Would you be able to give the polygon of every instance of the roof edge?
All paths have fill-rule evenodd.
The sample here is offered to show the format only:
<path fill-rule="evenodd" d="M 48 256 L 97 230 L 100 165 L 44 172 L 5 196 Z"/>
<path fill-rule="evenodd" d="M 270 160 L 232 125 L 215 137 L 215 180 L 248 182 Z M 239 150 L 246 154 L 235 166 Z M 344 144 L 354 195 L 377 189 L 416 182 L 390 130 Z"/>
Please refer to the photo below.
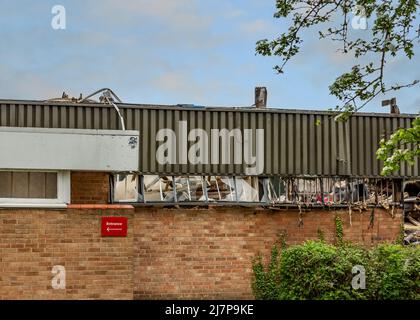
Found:
<path fill-rule="evenodd" d="M 268 107 L 264 109 L 247 106 L 209 106 L 199 107 L 183 106 L 179 104 L 175 105 L 161 104 L 121 103 L 115 103 L 121 108 L 157 109 L 176 110 L 211 111 L 236 111 L 245 112 L 291 114 L 303 114 L 326 115 L 336 115 L 340 112 L 334 111 L 323 110 L 305 109 L 291 109 L 276 107 Z M 0 99 L 0 105 L 35 105 L 58 106 L 81 107 L 98 107 L 113 108 L 113 106 L 101 103 L 81 103 L 63 102 L 51 101 L 29 100 Z M 375 116 L 395 118 L 413 118 L 419 116 L 420 112 L 417 114 L 409 113 L 395 114 L 375 112 L 357 112 L 352 114 L 352 116 Z"/>

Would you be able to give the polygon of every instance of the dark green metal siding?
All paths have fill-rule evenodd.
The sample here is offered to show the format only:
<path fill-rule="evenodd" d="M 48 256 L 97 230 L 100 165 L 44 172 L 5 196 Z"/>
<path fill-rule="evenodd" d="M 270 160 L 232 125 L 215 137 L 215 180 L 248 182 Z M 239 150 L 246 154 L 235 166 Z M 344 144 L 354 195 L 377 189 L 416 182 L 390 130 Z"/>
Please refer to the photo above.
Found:
<path fill-rule="evenodd" d="M 226 175 L 234 174 L 241 175 L 245 173 L 245 165 L 231 164 L 186 164 L 160 165 L 156 160 L 156 150 L 159 144 L 155 137 L 158 130 L 162 128 L 169 128 L 177 132 L 179 121 L 184 120 L 188 121 L 188 130 L 200 128 L 205 130 L 210 138 L 210 129 L 265 129 L 264 143 L 265 157 L 263 175 L 313 175 L 332 176 L 339 175 L 379 177 L 382 163 L 376 159 L 375 153 L 380 139 L 401 127 L 409 127 L 414 115 L 360 114 L 354 115 L 347 123 L 335 122 L 331 113 L 299 110 L 236 108 L 185 108 L 173 106 L 135 105 L 119 105 L 128 130 L 140 130 L 140 158 L 139 171 L 143 173 L 176 174 L 203 174 Z M 29 101 L 0 101 L 0 126 L 62 128 L 107 129 L 120 129 L 119 119 L 112 106 L 97 104 L 45 103 Z M 414 167 L 403 164 L 398 176 L 419 177 L 420 167 L 417 159 Z M 319 119 L 322 125 L 315 125 Z"/>
<path fill-rule="evenodd" d="M 400 128 L 409 128 L 415 116 L 401 116 L 377 115 L 373 116 L 363 115 L 353 116 L 350 120 L 350 127 L 351 137 L 350 141 L 351 165 L 351 171 L 353 175 L 364 176 L 379 176 L 382 168 L 382 161 L 377 160 L 375 153 L 381 139 L 388 137 L 394 132 Z M 417 158 L 413 167 L 403 162 L 401 168 L 397 175 L 409 177 L 413 176 L 418 177 L 420 174 L 420 164 Z"/>

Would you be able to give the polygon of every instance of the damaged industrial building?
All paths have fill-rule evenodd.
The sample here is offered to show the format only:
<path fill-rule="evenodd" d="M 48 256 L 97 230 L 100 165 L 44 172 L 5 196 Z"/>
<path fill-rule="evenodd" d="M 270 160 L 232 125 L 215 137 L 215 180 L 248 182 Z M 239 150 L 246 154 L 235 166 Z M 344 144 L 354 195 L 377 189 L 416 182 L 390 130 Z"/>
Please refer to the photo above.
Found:
<path fill-rule="evenodd" d="M 419 221 L 420 165 L 417 158 L 414 165 L 402 164 L 399 171 L 388 177 L 381 176 L 382 164 L 376 157 L 379 141 L 398 129 L 410 127 L 416 114 L 354 113 L 347 122 L 337 122 L 332 112 L 267 108 L 257 100 L 254 107 L 208 107 L 192 105 L 152 105 L 123 103 L 107 88 L 96 101 L 93 95 L 80 99 L 66 97 L 42 101 L 0 100 L 0 252 L 0 298 L 115 298 L 134 299 L 157 298 L 251 298 L 251 259 L 261 250 L 265 250 L 283 233 L 291 244 L 315 238 L 320 229 L 329 241 L 334 238 L 334 217 L 339 215 L 344 223 L 344 238 L 368 245 L 396 240 L 404 226 L 406 245 L 419 243 Z M 66 269 L 66 288 L 54 289 L 51 285 L 51 270 L 58 264 Z M 124 218 L 125 232 L 111 231 L 119 222 L 106 218 Z"/>

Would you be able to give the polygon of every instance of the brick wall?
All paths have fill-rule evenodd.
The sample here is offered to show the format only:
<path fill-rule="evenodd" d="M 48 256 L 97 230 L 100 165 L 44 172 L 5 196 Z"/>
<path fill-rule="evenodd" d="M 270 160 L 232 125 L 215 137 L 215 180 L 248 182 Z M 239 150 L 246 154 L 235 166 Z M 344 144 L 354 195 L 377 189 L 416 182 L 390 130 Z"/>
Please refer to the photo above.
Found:
<path fill-rule="evenodd" d="M 71 172 L 71 203 L 80 204 L 99 204 L 108 203 L 109 195 L 109 174 L 104 172 Z"/>
<path fill-rule="evenodd" d="M 371 222 L 371 211 L 353 212 L 351 227 L 348 211 L 311 211 L 302 213 L 303 225 L 299 228 L 299 216 L 297 210 L 279 211 L 259 210 L 236 207 L 228 208 L 219 207 L 211 209 L 171 209 L 137 208 L 134 221 L 134 298 L 141 299 L 183 298 L 188 299 L 213 298 L 234 299 L 253 298 L 251 290 L 251 261 L 257 252 L 268 254 L 271 247 L 278 238 L 278 233 L 285 233 L 287 243 L 296 244 L 308 239 L 317 239 L 318 228 L 324 232 L 326 241 L 335 241 L 335 226 L 334 219 L 336 214 L 342 218 L 345 239 L 363 243 L 368 245 L 384 241 L 394 241 L 399 234 L 402 221 L 401 212 L 396 212 L 393 219 L 388 211 L 374 209 L 373 226 Z"/>
<path fill-rule="evenodd" d="M 48 210 L 0 210 L 0 299 L 132 299 L 133 295 L 132 280 L 132 257 L 133 251 L 132 224 L 129 224 L 128 238 L 101 238 L 100 217 L 107 215 L 123 215 L 132 218 L 133 210 L 68 209 L 60 211 Z M 66 290 L 52 289 L 51 284 L 52 276 L 51 272 L 54 265 L 63 265 L 66 269 Z"/>
<path fill-rule="evenodd" d="M 307 239 L 316 239 L 318 227 L 324 232 L 326 240 L 334 241 L 334 215 L 340 215 L 344 223 L 344 235 L 346 239 L 371 244 L 383 241 L 393 241 L 397 237 L 402 219 L 401 212 L 397 211 L 393 219 L 388 211 L 375 209 L 373 225 L 371 225 L 371 211 L 353 212 L 350 227 L 348 211 L 311 211 L 302 213 L 303 225 L 299 228 L 298 211 L 276 211 L 237 207 L 216 207 L 209 209 L 176 209 L 141 207 L 135 209 L 108 209 L 113 206 L 89 205 L 74 205 L 68 210 L 0 210 L 0 299 L 94 299 L 113 298 L 117 299 L 206 298 L 251 298 L 251 261 L 257 252 L 268 253 L 279 233 L 286 233 L 288 244 L 299 243 Z M 128 217 L 128 236 L 124 238 L 102 238 L 100 232 L 100 217 L 105 216 L 123 215 Z M 67 273 L 67 286 L 65 290 L 55 290 L 51 288 L 51 270 L 54 265 L 64 265 Z"/>

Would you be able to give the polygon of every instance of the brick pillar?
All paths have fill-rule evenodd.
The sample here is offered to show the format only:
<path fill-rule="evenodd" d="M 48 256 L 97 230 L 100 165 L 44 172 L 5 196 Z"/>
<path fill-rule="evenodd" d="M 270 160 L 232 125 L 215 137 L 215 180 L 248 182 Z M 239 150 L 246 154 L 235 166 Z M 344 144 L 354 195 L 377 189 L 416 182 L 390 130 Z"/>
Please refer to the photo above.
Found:
<path fill-rule="evenodd" d="M 71 203 L 76 204 L 104 204 L 108 203 L 109 195 L 109 174 L 105 172 L 71 172 Z"/>

